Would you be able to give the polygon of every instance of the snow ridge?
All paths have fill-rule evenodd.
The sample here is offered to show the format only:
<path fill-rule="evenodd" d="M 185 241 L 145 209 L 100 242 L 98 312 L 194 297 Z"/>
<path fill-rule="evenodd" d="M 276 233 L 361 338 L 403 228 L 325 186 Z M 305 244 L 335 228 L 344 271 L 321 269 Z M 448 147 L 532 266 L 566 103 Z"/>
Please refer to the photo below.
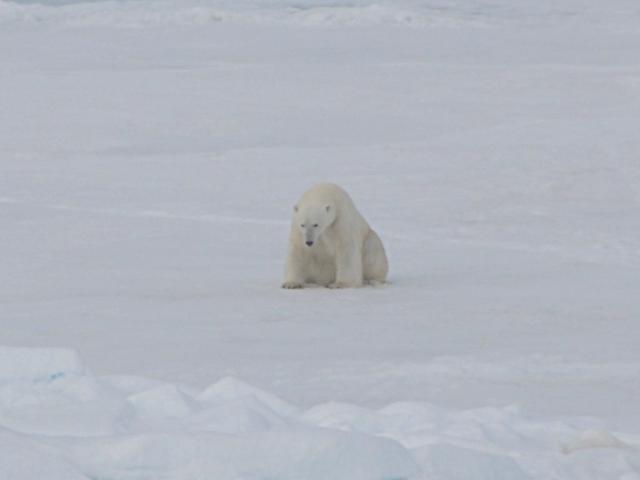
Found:
<path fill-rule="evenodd" d="M 34 479 L 47 468 L 47 478 L 60 479 L 112 478 L 121 479 L 180 478 L 253 479 L 317 479 L 372 480 L 407 479 L 576 478 L 586 468 L 605 478 L 631 473 L 640 459 L 640 451 L 632 446 L 639 438 L 605 431 L 593 420 L 577 418 L 543 423 L 526 417 L 517 406 L 492 407 L 453 411 L 422 402 L 397 402 L 379 410 L 333 402 L 302 410 L 271 394 L 229 376 L 200 391 L 188 387 L 127 376 L 93 377 L 71 350 L 0 348 L 2 369 L 0 380 L 0 477 L 18 480 Z M 596 457 L 582 454 L 587 450 L 598 450 Z"/>
<path fill-rule="evenodd" d="M 0 0 L 0 24 L 22 23 L 53 24 L 72 26 L 101 26 L 138 27 L 177 25 L 203 25 L 221 23 L 314 26 L 336 26 L 340 25 L 359 26 L 386 25 L 427 27 L 440 26 L 457 28 L 463 26 L 485 27 L 524 21 L 529 24 L 572 24 L 586 21 L 596 26 L 631 25 L 640 18 L 640 13 L 632 1 L 618 0 L 616 7 L 592 5 L 585 8 L 584 2 L 566 0 L 560 5 L 556 2 L 522 2 L 518 4 L 504 0 L 495 0 L 483 2 L 445 0 L 437 3 L 420 1 L 363 0 L 347 2 L 305 1 L 277 1 L 273 2 L 212 0 L 72 1 L 44 0 L 40 2 Z"/>

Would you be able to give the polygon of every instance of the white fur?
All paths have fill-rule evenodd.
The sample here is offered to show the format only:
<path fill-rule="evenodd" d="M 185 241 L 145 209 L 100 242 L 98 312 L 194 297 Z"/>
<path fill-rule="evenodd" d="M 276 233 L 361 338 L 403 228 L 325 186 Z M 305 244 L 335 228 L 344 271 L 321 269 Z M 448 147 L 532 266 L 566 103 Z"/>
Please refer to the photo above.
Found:
<path fill-rule="evenodd" d="M 283 288 L 302 288 L 309 283 L 322 285 L 332 288 L 357 287 L 367 284 L 376 284 L 385 282 L 388 270 L 388 264 L 384 248 L 379 237 L 369 226 L 357 209 L 348 194 L 338 185 L 323 183 L 315 186 L 304 193 L 295 208 L 291 228 Z"/>

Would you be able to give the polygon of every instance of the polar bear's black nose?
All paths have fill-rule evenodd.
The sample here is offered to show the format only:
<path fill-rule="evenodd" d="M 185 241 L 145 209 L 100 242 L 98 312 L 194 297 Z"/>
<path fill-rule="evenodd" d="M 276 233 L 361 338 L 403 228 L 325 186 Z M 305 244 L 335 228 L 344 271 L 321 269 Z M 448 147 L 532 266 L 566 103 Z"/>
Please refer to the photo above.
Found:
<path fill-rule="evenodd" d="M 313 245 L 313 241 L 307 241 L 305 242 L 307 246 L 311 246 Z"/>

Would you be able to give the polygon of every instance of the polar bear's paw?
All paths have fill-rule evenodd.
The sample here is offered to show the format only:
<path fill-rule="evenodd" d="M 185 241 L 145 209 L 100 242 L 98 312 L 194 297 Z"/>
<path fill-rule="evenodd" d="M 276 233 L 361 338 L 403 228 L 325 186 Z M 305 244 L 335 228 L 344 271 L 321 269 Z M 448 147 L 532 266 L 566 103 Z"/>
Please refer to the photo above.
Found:
<path fill-rule="evenodd" d="M 337 289 L 348 288 L 351 286 L 346 283 L 347 282 L 335 282 L 328 285 L 327 284 L 327 288 L 333 289 Z"/>
<path fill-rule="evenodd" d="M 282 288 L 287 289 L 300 289 L 304 288 L 304 287 L 303 283 L 294 281 L 286 281 L 282 284 Z"/>

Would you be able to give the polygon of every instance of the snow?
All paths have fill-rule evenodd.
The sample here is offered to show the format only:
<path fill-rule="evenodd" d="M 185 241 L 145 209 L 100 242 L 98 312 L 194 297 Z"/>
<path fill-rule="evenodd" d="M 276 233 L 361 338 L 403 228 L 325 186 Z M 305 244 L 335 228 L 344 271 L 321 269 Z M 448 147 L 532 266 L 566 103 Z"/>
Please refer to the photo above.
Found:
<path fill-rule="evenodd" d="M 635 0 L 489 1 L 232 1 L 0 2 L 0 479 L 150 478 L 283 479 L 628 479 L 640 478 L 640 326 L 640 175 L 638 123 L 640 108 L 640 8 Z M 345 187 L 385 243 L 390 261 L 390 285 L 335 292 L 317 288 L 293 292 L 280 290 L 291 206 L 303 191 L 317 181 L 333 181 Z"/>

